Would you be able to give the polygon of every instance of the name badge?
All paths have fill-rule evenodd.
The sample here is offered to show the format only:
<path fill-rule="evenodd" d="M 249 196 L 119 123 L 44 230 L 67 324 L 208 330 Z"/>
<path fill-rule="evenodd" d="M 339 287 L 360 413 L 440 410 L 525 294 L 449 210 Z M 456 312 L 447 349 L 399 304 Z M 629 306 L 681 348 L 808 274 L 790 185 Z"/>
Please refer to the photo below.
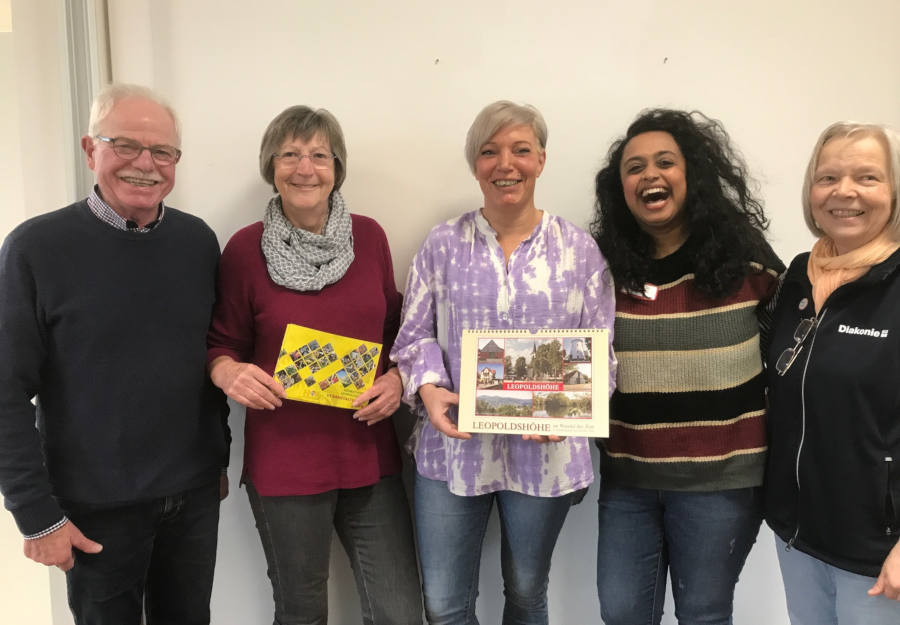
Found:
<path fill-rule="evenodd" d="M 634 291 L 634 290 L 623 289 L 624 292 L 638 299 L 646 301 L 656 301 L 658 294 L 658 286 L 650 283 L 645 283 L 643 292 Z"/>

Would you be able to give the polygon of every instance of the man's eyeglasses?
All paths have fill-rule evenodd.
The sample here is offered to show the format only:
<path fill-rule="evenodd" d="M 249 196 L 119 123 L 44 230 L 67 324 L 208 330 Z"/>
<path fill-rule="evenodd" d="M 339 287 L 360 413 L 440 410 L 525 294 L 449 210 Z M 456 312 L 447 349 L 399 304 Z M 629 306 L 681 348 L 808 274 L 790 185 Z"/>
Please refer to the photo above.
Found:
<path fill-rule="evenodd" d="M 153 161 L 160 165 L 170 165 L 178 162 L 181 156 L 182 152 L 173 146 L 163 144 L 159 145 L 146 146 L 127 138 L 118 137 L 114 138 L 98 135 L 94 138 L 109 144 L 112 148 L 116 155 L 125 160 L 135 160 L 145 149 L 149 152 Z"/>
<path fill-rule="evenodd" d="M 775 366 L 778 375 L 783 376 L 796 359 L 802 350 L 804 342 L 811 332 L 818 325 L 818 318 L 814 317 L 802 319 L 795 330 L 793 337 L 795 342 L 793 346 L 786 349 L 780 354 Z"/>
<path fill-rule="evenodd" d="M 303 154 L 292 151 L 287 151 L 282 153 L 273 155 L 273 157 L 281 167 L 288 168 L 294 168 L 298 167 L 303 158 L 308 158 L 313 167 L 317 169 L 328 169 L 337 156 L 324 152 L 316 152 L 309 154 Z"/>

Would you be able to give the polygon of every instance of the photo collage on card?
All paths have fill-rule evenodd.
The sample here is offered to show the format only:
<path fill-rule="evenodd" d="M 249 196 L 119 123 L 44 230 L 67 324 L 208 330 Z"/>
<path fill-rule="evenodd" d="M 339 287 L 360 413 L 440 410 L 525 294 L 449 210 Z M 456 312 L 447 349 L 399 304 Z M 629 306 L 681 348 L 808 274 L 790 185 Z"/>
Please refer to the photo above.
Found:
<path fill-rule="evenodd" d="M 287 389 L 301 383 L 308 387 L 318 387 L 322 392 L 335 385 L 345 389 L 353 387 L 359 391 L 366 387 L 365 379 L 374 369 L 378 361 L 379 347 L 362 344 L 341 354 L 338 353 L 330 342 L 320 345 L 318 340 L 313 339 L 290 352 L 283 348 L 279 354 L 279 362 L 285 356 L 289 356 L 291 363 L 275 372 L 275 378 Z"/>
<path fill-rule="evenodd" d="M 587 336 L 553 338 L 496 338 L 482 337 L 478 339 L 475 412 L 477 416 L 591 419 L 591 384 L 592 380 L 591 337 Z"/>

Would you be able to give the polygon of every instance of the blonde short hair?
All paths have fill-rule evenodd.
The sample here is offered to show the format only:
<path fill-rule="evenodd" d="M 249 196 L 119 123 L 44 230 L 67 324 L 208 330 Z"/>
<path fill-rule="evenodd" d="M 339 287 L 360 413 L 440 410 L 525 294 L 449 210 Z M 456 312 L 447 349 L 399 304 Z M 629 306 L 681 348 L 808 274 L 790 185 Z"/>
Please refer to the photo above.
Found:
<path fill-rule="evenodd" d="M 803 215 L 807 226 L 814 236 L 820 237 L 825 234 L 813 217 L 809 196 L 819 158 L 824 147 L 830 140 L 837 138 L 856 138 L 873 137 L 881 142 L 886 151 L 889 168 L 888 179 L 891 186 L 891 215 L 885 228 L 894 240 L 900 240 L 900 213 L 897 209 L 897 198 L 900 187 L 900 137 L 895 130 L 883 125 L 850 121 L 839 121 L 828 126 L 818 138 L 809 161 L 803 183 L 802 194 Z"/>
<path fill-rule="evenodd" d="M 541 152 L 545 151 L 548 137 L 548 132 L 546 124 L 540 112 L 533 106 L 526 104 L 520 105 L 504 99 L 490 104 L 483 108 L 477 116 L 468 131 L 465 148 L 465 157 L 473 174 L 480 149 L 500 130 L 510 125 L 526 125 L 531 127 L 540 147 Z"/>

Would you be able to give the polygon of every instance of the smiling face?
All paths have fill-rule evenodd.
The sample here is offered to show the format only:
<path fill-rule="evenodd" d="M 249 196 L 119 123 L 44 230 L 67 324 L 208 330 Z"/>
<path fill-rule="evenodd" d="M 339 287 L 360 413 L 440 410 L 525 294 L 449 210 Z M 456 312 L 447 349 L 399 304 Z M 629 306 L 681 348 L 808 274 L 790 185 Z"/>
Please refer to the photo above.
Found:
<path fill-rule="evenodd" d="M 95 173 L 96 181 L 103 199 L 113 210 L 126 219 L 131 219 L 142 225 L 156 219 L 159 205 L 172 189 L 175 181 L 175 164 L 161 165 L 155 162 L 147 150 L 142 151 L 137 158 L 129 161 L 117 156 L 111 144 L 99 141 L 86 134 L 80 141 L 90 169 Z M 127 98 L 117 102 L 100 124 L 100 134 L 111 138 L 128 138 L 145 146 L 158 145 L 178 146 L 178 140 L 174 121 L 169 113 L 157 103 L 140 98 Z"/>
<path fill-rule="evenodd" d="M 662 131 L 650 131 L 635 136 L 626 144 L 620 166 L 620 173 L 626 204 L 641 228 L 657 241 L 658 247 L 661 240 L 673 237 L 682 241 L 687 237 L 684 205 L 687 189 L 685 160 L 677 143 L 669 133 Z"/>
<path fill-rule="evenodd" d="M 302 158 L 297 165 L 290 166 L 283 163 L 278 157 L 274 159 L 274 184 L 281 197 L 284 214 L 294 226 L 319 233 L 327 220 L 330 195 L 334 187 L 335 178 L 334 161 L 330 161 L 327 167 L 320 169 L 315 167 L 310 158 Z M 301 155 L 311 155 L 317 153 L 332 154 L 328 139 L 317 133 L 307 141 L 297 137 L 286 139 L 279 148 L 279 154 L 291 152 Z"/>
<path fill-rule="evenodd" d="M 890 181 L 887 150 L 881 140 L 873 136 L 853 136 L 832 139 L 825 144 L 820 153 L 810 189 L 809 198 L 812 217 L 826 235 L 833 240 L 839 254 L 844 254 L 869 242 L 882 232 L 891 215 L 892 186 Z"/>
<path fill-rule="evenodd" d="M 532 128 L 527 125 L 512 125 L 501 129 L 480 149 L 475 162 L 475 174 L 484 195 L 484 209 L 489 210 L 509 208 L 529 209 L 534 207 L 534 189 L 536 180 L 541 174 L 545 160 L 545 153 L 540 147 Z"/>

